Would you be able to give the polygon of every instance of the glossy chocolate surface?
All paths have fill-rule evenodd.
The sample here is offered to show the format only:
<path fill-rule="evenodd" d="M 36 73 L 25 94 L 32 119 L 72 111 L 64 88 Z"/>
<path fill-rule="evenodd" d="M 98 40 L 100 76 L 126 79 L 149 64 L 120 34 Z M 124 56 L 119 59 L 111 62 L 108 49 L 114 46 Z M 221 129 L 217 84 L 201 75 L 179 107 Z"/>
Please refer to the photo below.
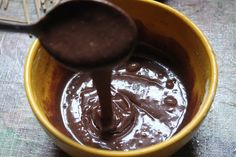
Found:
<path fill-rule="evenodd" d="M 63 92 L 61 103 L 61 115 L 63 119 L 64 126 L 74 140 L 82 144 L 94 147 L 112 150 L 131 150 L 145 147 L 157 143 L 161 142 L 169 138 L 176 133 L 182 122 L 186 111 L 188 102 L 186 92 L 184 86 L 177 75 L 170 69 L 152 58 L 145 55 L 148 51 L 152 56 L 151 52 L 156 50 L 146 44 L 141 44 L 135 48 L 139 51 L 135 56 L 131 57 L 129 61 L 118 66 L 112 70 L 111 87 L 112 111 L 112 121 L 109 132 L 104 132 L 101 123 L 101 105 L 99 102 L 97 91 L 89 74 L 83 73 L 81 72 L 73 76 L 68 82 Z M 102 75 L 96 77 L 103 77 Z"/>

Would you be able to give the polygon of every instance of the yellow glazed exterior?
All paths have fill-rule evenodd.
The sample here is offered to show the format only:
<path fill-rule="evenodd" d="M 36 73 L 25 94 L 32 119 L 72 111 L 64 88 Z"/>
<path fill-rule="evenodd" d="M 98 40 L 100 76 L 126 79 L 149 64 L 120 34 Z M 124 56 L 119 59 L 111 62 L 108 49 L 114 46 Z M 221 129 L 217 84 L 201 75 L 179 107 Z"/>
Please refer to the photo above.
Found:
<path fill-rule="evenodd" d="M 64 70 L 61 66 L 42 49 L 38 40 L 34 42 L 29 52 L 25 65 L 25 73 L 24 77 L 26 93 L 32 109 L 40 123 L 47 133 L 59 147 L 69 154 L 74 157 L 121 157 L 123 156 L 130 157 L 134 156 L 139 157 L 165 157 L 169 156 L 175 152 L 181 147 L 188 142 L 205 117 L 211 106 L 216 90 L 218 76 L 217 73 L 217 67 L 215 57 L 212 49 L 207 40 L 200 30 L 188 19 L 182 14 L 166 5 L 154 1 L 148 0 L 109 0 L 118 5 L 130 14 L 133 18 L 142 22 L 151 32 L 159 34 L 166 37 L 170 37 L 177 41 L 187 52 L 189 59 L 190 66 L 194 74 L 195 80 L 193 90 L 197 95 L 196 101 L 197 109 L 193 118 L 182 130 L 170 139 L 164 142 L 145 148 L 137 150 L 124 152 L 122 151 L 108 151 L 80 145 L 64 135 L 60 132 L 51 124 L 47 118 L 51 113 L 46 110 L 50 107 L 46 105 L 52 103 L 51 96 L 57 94 L 57 85 L 61 82 L 60 72 Z M 51 93 L 50 92 L 53 87 L 55 92 Z"/>

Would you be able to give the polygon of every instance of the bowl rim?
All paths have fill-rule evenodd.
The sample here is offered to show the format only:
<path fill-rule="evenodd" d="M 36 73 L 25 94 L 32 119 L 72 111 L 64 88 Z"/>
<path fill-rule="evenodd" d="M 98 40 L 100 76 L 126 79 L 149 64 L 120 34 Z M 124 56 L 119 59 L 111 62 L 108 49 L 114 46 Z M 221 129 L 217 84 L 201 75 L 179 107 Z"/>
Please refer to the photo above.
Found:
<path fill-rule="evenodd" d="M 38 39 L 34 41 L 29 51 L 24 67 L 24 85 L 29 103 L 36 117 L 39 121 L 46 129 L 46 130 L 52 134 L 61 142 L 72 147 L 88 153 L 93 154 L 104 156 L 135 156 L 145 154 L 147 154 L 158 151 L 167 147 L 177 142 L 185 137 L 196 129 L 206 116 L 210 108 L 214 98 L 216 91 L 218 80 L 218 67 L 216 61 L 215 55 L 212 48 L 207 39 L 197 26 L 189 19 L 183 14 L 167 5 L 151 0 L 139 0 L 154 5 L 168 11 L 178 17 L 191 27 L 192 30 L 194 31 L 201 41 L 206 49 L 206 52 L 210 60 L 210 66 L 212 70 L 210 76 L 211 74 L 210 80 L 208 80 L 209 84 L 208 92 L 203 101 L 200 109 L 190 122 L 182 129 L 175 135 L 169 139 L 163 142 L 143 148 L 135 150 L 125 151 L 116 151 L 104 150 L 87 146 L 81 145 L 71 139 L 60 132 L 48 121 L 46 117 L 42 115 L 42 113 L 37 104 L 32 91 L 32 78 L 31 80 L 32 72 L 33 62 L 38 50 L 40 47 L 40 43 Z"/>

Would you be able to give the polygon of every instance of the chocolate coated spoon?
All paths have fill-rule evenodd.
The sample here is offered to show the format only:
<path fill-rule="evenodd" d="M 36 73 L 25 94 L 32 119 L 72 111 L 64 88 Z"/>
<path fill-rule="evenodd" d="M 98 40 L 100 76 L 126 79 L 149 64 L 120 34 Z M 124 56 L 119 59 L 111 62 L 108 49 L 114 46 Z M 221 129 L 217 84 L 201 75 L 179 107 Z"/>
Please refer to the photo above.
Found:
<path fill-rule="evenodd" d="M 41 20 L 34 24 L 28 25 L 19 25 L 0 22 L 0 30 L 13 31 L 15 32 L 30 33 L 38 37 L 44 48 L 55 58 L 68 67 L 75 69 L 90 70 L 92 69 L 114 64 L 128 57 L 135 44 L 137 31 L 135 23 L 126 13 L 116 6 L 106 1 L 96 0 L 73 0 L 62 3 L 57 6 L 46 15 Z"/>
<path fill-rule="evenodd" d="M 95 86 L 96 86 L 101 106 L 101 128 L 103 132 L 108 132 L 112 130 L 111 126 L 113 118 L 110 87 L 111 77 L 111 67 L 127 58 L 129 55 L 136 42 L 137 34 L 136 26 L 134 22 L 126 13 L 116 6 L 106 1 L 96 0 L 73 0 L 62 3 L 49 12 L 46 16 L 36 23 L 31 25 L 16 25 L 4 23 L 0 23 L 0 29 L 17 32 L 30 33 L 38 37 L 43 46 L 52 56 L 71 69 L 80 70 L 89 70 Z"/>

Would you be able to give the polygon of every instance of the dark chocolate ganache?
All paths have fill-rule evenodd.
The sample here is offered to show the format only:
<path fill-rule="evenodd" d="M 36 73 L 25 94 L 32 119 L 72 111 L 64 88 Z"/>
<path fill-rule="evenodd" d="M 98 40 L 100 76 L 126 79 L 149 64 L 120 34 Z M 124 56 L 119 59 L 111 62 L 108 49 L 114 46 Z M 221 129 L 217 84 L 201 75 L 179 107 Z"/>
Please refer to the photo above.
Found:
<path fill-rule="evenodd" d="M 38 36 L 45 49 L 59 61 L 68 67 L 76 70 L 81 69 L 91 70 L 93 68 L 102 67 L 119 62 L 121 60 L 127 58 L 127 55 L 134 46 L 137 36 L 137 30 L 134 21 L 123 11 L 118 7 L 106 1 L 94 0 L 75 0 L 73 1 L 66 1 L 47 14 L 43 21 L 38 24 L 41 31 Z"/>
<path fill-rule="evenodd" d="M 188 102 L 186 90 L 181 80 L 173 70 L 152 57 L 145 55 L 151 48 L 147 45 L 142 45 L 142 52 L 132 56 L 128 61 L 117 66 L 112 71 L 111 83 L 112 117 L 111 124 L 109 132 L 104 132 L 102 128 L 101 115 L 101 107 L 96 88 L 93 81 L 88 73 L 79 72 L 69 79 L 65 87 L 61 98 L 60 109 L 64 125 L 71 137 L 80 144 L 103 149 L 114 150 L 133 150 L 141 148 L 167 140 L 179 130 L 183 122 L 187 107 Z M 138 52 L 139 46 L 136 49 Z M 99 77 L 104 77 L 101 74 Z"/>

